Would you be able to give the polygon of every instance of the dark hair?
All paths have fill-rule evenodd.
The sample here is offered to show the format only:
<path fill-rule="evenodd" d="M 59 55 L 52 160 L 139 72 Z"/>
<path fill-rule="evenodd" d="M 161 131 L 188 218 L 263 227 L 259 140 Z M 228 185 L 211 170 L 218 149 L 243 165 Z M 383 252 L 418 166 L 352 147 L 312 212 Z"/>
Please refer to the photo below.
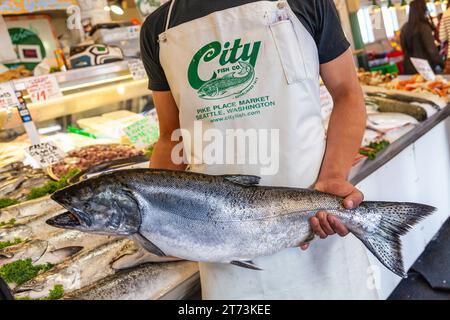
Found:
<path fill-rule="evenodd" d="M 403 27 L 401 31 L 407 39 L 411 39 L 417 31 L 421 24 L 426 24 L 432 27 L 431 23 L 427 15 L 427 6 L 425 0 L 415 0 L 410 3 L 410 7 L 408 21 Z"/>

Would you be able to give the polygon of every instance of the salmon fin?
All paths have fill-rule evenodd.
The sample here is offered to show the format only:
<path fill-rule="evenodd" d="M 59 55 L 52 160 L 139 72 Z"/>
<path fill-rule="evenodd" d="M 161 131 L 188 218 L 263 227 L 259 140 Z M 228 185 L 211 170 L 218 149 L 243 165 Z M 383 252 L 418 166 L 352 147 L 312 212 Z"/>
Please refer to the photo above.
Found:
<path fill-rule="evenodd" d="M 236 184 L 242 185 L 245 186 L 254 186 L 259 184 L 261 178 L 257 176 L 249 175 L 223 175 L 222 177 L 226 180 L 227 180 Z"/>
<path fill-rule="evenodd" d="M 139 247 L 136 251 L 125 254 L 116 259 L 110 264 L 112 269 L 117 270 L 121 270 L 136 267 L 142 264 L 147 263 L 156 263 L 165 262 L 180 261 L 183 259 L 168 256 L 160 257 L 153 254 L 141 247 Z"/>
<path fill-rule="evenodd" d="M 134 241 L 135 241 L 139 244 L 146 250 L 156 255 L 161 257 L 166 256 L 165 253 L 154 244 L 139 233 L 135 233 L 132 237 Z"/>
<path fill-rule="evenodd" d="M 406 278 L 408 274 L 405 272 L 402 254 L 402 247 L 400 237 L 408 232 L 412 226 L 413 226 L 437 209 L 427 205 L 412 203 L 372 202 L 365 202 L 364 205 L 369 208 L 369 212 L 379 215 L 381 218 L 376 228 L 371 232 L 357 232 L 353 234 L 358 237 L 383 265 L 396 274 L 401 277 Z"/>
<path fill-rule="evenodd" d="M 263 269 L 261 269 L 255 265 L 252 261 L 232 261 L 231 264 L 237 266 L 248 269 L 261 271 Z"/>

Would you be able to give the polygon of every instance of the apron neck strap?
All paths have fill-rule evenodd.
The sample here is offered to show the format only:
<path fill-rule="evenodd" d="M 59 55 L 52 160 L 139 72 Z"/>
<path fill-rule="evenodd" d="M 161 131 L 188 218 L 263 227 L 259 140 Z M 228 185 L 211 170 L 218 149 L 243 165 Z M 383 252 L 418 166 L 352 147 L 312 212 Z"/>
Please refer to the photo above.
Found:
<path fill-rule="evenodd" d="M 172 0 L 169 8 L 166 24 L 165 29 L 166 32 L 169 28 L 170 21 L 174 5 L 176 0 Z"/>
<path fill-rule="evenodd" d="M 165 27 L 165 31 L 167 31 L 169 28 L 170 21 L 174 5 L 175 5 L 176 0 L 172 0 L 170 5 L 167 17 L 167 19 Z M 279 7 L 284 7 L 285 1 L 287 0 L 277 0 Z"/>

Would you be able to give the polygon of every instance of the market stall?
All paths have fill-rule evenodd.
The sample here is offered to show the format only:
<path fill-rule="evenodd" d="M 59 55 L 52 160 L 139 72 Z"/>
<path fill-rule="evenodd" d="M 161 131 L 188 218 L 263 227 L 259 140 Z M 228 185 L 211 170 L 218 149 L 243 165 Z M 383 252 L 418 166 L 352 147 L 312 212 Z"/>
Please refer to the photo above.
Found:
<path fill-rule="evenodd" d="M 37 39 L 35 34 L 19 31 L 28 42 L 11 43 L 22 55 L 11 52 L 0 78 L 0 277 L 5 280 L 18 299 L 184 299 L 199 291 L 198 263 L 186 261 L 175 261 L 150 254 L 128 238 L 93 235 L 71 230 L 55 229 L 44 222 L 65 210 L 49 196 L 65 187 L 106 171 L 149 166 L 148 160 L 159 134 L 158 121 L 147 86 L 148 80 L 136 51 L 140 23 L 114 21 L 103 11 L 113 10 L 113 3 L 106 2 L 100 7 L 89 7 L 86 1 L 79 1 L 80 7 L 71 9 L 71 21 L 84 27 L 71 35 L 78 45 L 71 48 L 51 39 Z M 421 202 L 437 207 L 438 211 L 412 230 L 404 240 L 405 267 L 410 267 L 450 214 L 450 80 L 440 77 L 428 80 L 419 75 L 402 77 L 379 70 L 373 72 L 359 71 L 359 77 L 364 90 L 368 115 L 366 133 L 350 177 L 351 181 L 363 191 L 367 200 L 387 200 Z M 389 272 L 365 249 L 351 254 L 366 254 L 368 280 L 381 299 L 386 299 L 401 279 Z M 36 17 L 41 28 L 53 28 L 52 24 L 61 24 L 61 14 L 66 21 L 65 10 L 76 1 L 57 1 L 50 7 L 39 7 L 39 11 L 56 10 L 54 22 L 48 24 L 48 17 Z M 0 8 L 7 16 L 0 24 L 0 28 L 13 29 L 22 20 L 12 15 L 38 10 L 30 4 L 20 8 Z M 327 90 L 322 86 L 321 93 L 323 123 L 326 128 L 333 105 Z M 155 9 L 148 2 L 139 0 L 134 18 L 141 17 Z M 358 241 L 353 236 L 341 241 Z M 58 47 L 48 48 L 50 42 Z M 111 49 L 119 46 L 120 52 Z M 27 18 L 27 24 L 35 21 Z"/>

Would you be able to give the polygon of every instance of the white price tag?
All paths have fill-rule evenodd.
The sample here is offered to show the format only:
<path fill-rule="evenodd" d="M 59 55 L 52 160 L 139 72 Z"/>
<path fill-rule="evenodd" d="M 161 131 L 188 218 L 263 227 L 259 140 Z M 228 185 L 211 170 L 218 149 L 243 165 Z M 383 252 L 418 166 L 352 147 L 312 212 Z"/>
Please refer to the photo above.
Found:
<path fill-rule="evenodd" d="M 15 107 L 18 105 L 18 101 L 13 87 L 10 82 L 6 82 L 4 83 L 0 83 L 0 109 L 3 108 L 8 108 Z"/>
<path fill-rule="evenodd" d="M 26 81 L 26 87 L 29 94 L 32 102 L 35 103 L 41 102 L 55 98 L 63 96 L 60 89 L 59 85 L 56 79 L 53 75 L 42 75 L 44 76 L 34 77 Z"/>
<path fill-rule="evenodd" d="M 138 80 L 145 79 L 147 76 L 142 60 L 135 59 L 133 60 L 128 61 L 128 64 L 130 72 L 132 75 L 134 80 Z"/>
<path fill-rule="evenodd" d="M 434 81 L 436 76 L 429 63 L 427 60 L 416 58 L 410 58 L 412 63 L 416 69 L 419 73 L 424 79 Z"/>
<path fill-rule="evenodd" d="M 55 144 L 52 142 L 46 142 L 30 146 L 25 149 L 25 152 L 31 156 L 40 166 L 44 168 L 61 160 L 65 155 L 63 151 Z"/>

